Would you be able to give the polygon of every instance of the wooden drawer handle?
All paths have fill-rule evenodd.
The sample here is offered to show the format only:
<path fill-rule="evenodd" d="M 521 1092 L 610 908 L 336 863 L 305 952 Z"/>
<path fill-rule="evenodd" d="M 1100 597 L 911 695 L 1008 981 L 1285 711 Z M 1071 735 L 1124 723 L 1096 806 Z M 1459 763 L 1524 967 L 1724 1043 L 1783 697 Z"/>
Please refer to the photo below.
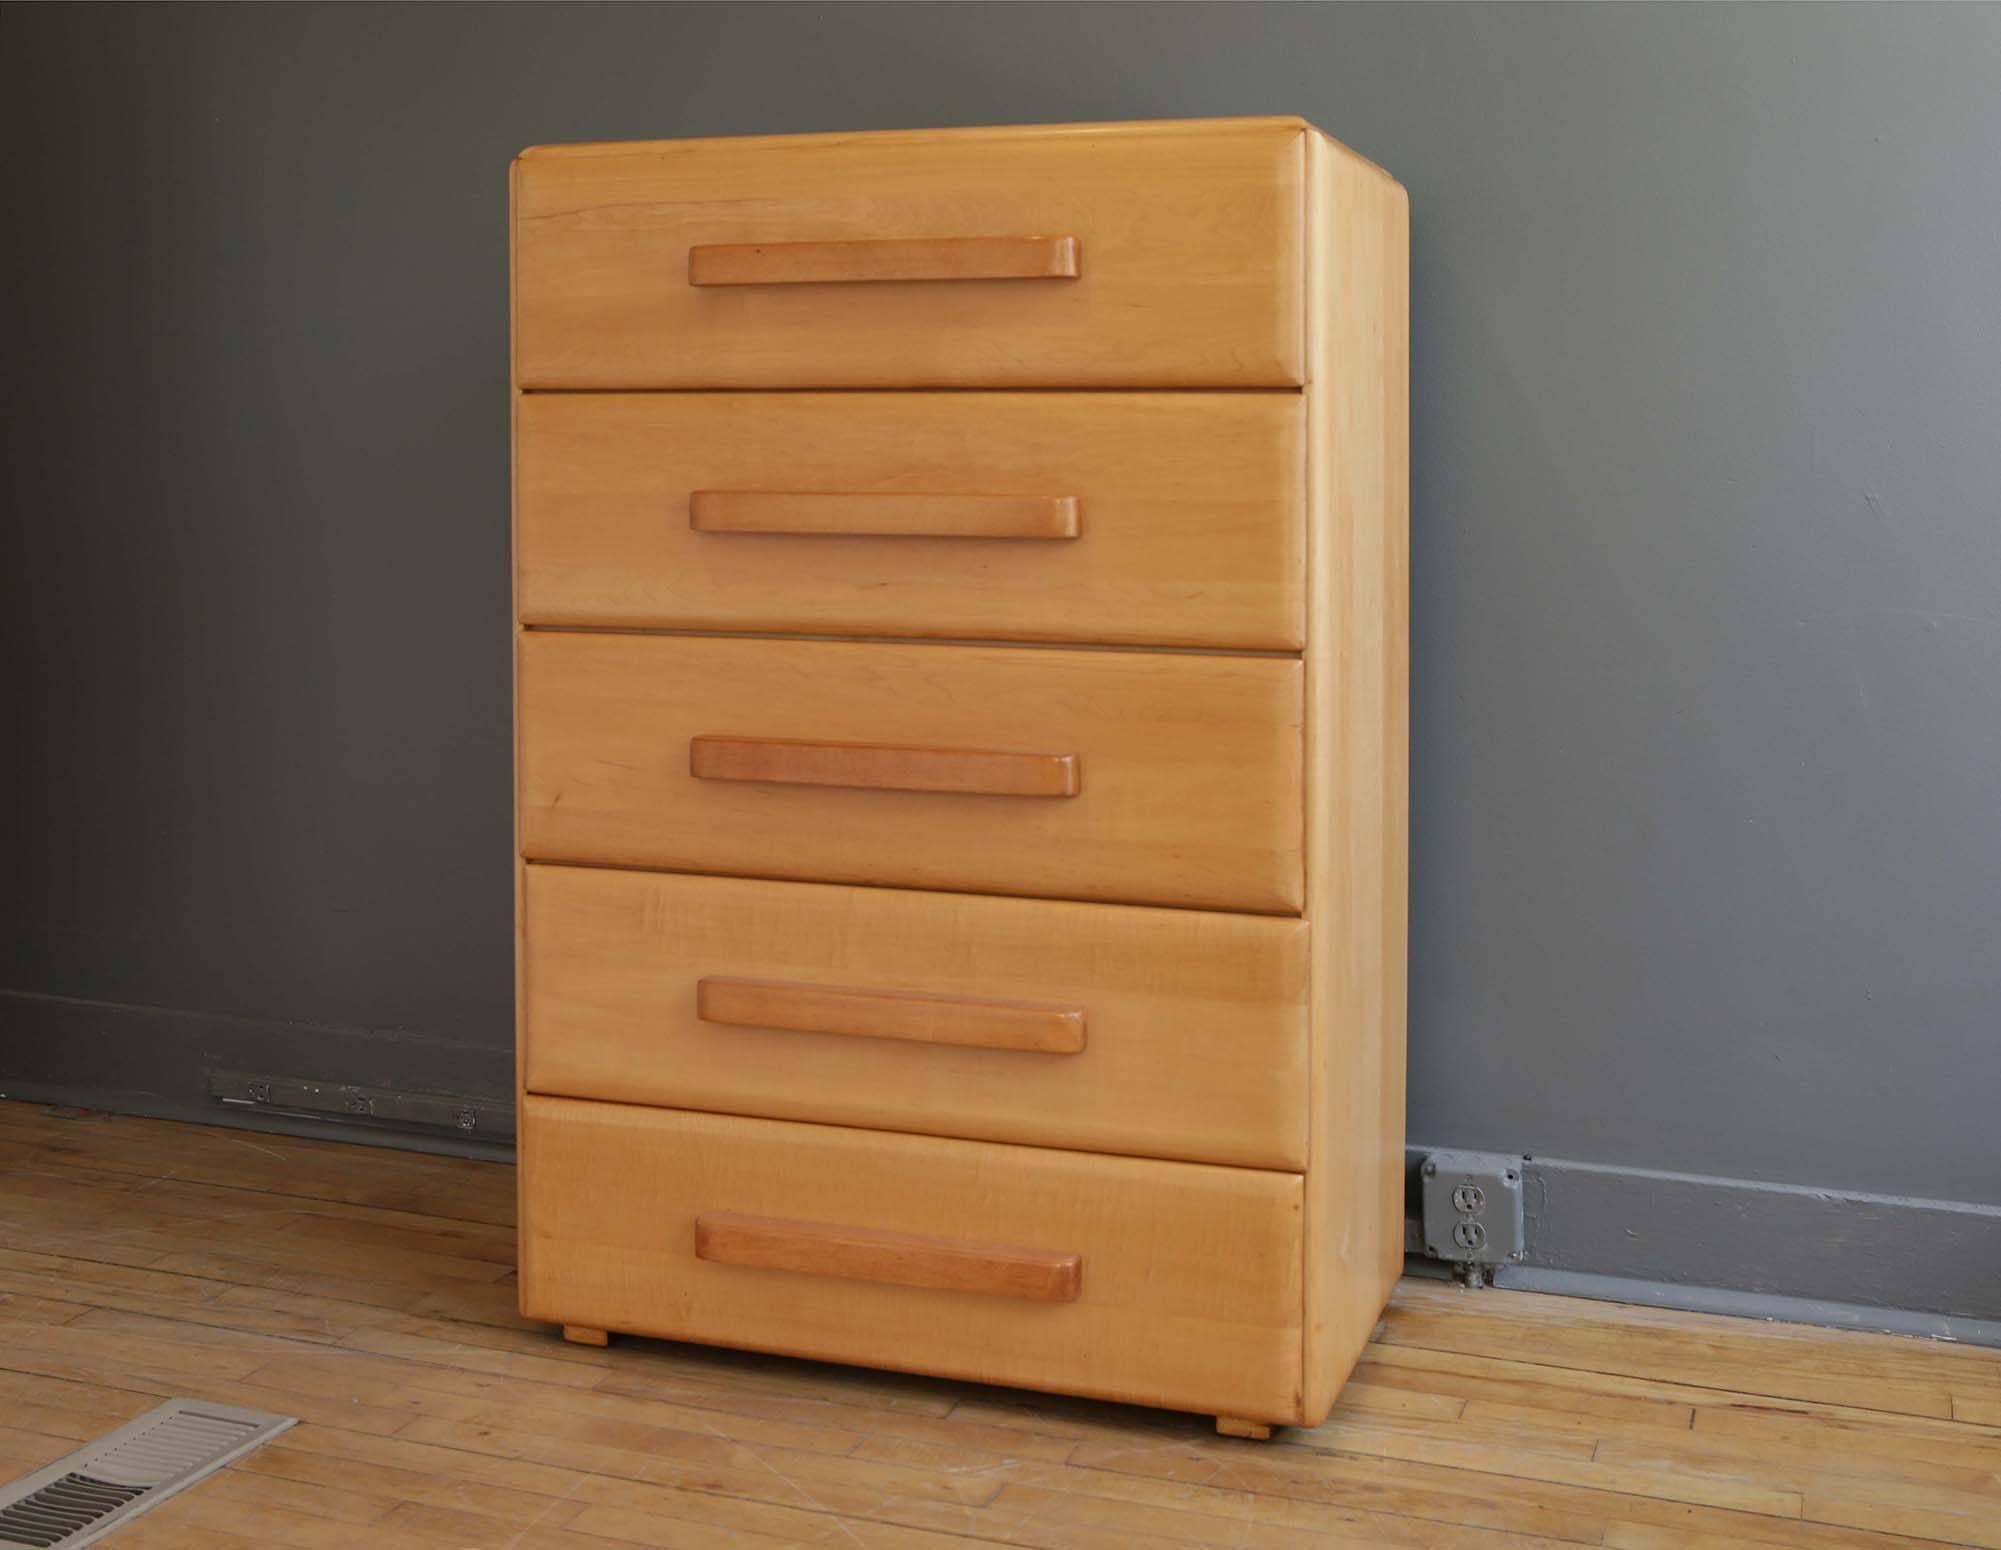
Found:
<path fill-rule="evenodd" d="M 1081 1258 L 1078 1254 L 717 1211 L 698 1214 L 695 1223 L 696 1257 L 715 1263 L 950 1291 L 1054 1302 L 1075 1301 L 1081 1288 Z"/>
<path fill-rule="evenodd" d="M 923 238 L 695 245 L 689 249 L 688 282 L 695 286 L 1039 279 L 1070 279 L 1079 275 L 1079 244 L 1074 236 Z"/>
<path fill-rule="evenodd" d="M 1076 796 L 1081 788 L 1077 755 L 923 748 L 697 735 L 690 742 L 690 772 L 696 779 L 981 795 L 1048 798 Z"/>
<path fill-rule="evenodd" d="M 1073 496 L 981 495 L 704 490 L 690 496 L 690 527 L 698 532 L 752 534 L 1062 540 L 1079 537 L 1079 502 Z"/>
<path fill-rule="evenodd" d="M 706 977 L 697 983 L 697 1015 L 708 1023 L 995 1049 L 1064 1054 L 1079 1054 L 1085 1046 L 1085 1009 L 915 992 L 889 992 L 742 978 Z"/>

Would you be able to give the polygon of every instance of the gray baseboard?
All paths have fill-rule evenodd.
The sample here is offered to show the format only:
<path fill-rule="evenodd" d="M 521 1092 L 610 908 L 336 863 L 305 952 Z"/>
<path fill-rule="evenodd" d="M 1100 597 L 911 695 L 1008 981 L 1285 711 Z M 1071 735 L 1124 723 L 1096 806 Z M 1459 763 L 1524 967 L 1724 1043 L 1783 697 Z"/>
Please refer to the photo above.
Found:
<path fill-rule="evenodd" d="M 1747 1180 L 1624 1168 L 1561 1159 L 1531 1158 L 1524 1165 L 1526 1252 L 1521 1268 L 1501 1271 L 1498 1284 L 1738 1314 L 1994 1343 L 2001 1332 L 2001 1207 L 1836 1191 Z M 1429 1148 L 1411 1148 L 1413 1170 Z"/>
<path fill-rule="evenodd" d="M 217 1069 L 245 1069 L 329 1080 L 480 1096 L 510 1107 L 513 1093 L 513 1045 L 474 1044 L 402 1030 L 348 1029 L 0 990 L 0 1097 L 412 1150 L 506 1160 L 513 1148 L 431 1132 L 273 1114 L 217 1103 L 208 1092 L 208 1072 Z"/>
<path fill-rule="evenodd" d="M 1781 1322 L 1919 1337 L 2001 1349 L 2001 1321 L 1780 1295 L 1529 1267 L 1501 1269 L 1495 1284 L 1503 1288 Z"/>

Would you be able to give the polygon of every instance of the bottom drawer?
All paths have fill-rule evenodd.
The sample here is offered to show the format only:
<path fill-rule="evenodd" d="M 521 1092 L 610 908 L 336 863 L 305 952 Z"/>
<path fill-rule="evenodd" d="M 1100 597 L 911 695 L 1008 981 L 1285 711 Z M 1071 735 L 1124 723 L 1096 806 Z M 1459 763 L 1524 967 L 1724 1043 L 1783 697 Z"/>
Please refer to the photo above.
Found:
<path fill-rule="evenodd" d="M 1272 1421 L 1297 1418 L 1301 1377 L 1301 1177 L 1291 1174 L 1117 1157 L 528 1095 L 522 1102 L 521 1309 L 529 1318 Z"/>

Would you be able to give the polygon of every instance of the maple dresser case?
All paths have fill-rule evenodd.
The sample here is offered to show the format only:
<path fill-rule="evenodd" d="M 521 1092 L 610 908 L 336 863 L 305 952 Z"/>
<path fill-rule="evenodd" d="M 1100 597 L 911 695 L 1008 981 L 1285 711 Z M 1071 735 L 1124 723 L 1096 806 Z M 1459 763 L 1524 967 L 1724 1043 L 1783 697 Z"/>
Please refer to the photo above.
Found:
<path fill-rule="evenodd" d="M 1322 1419 L 1375 1323 L 1402 1257 L 1407 741 L 1407 208 L 1394 180 L 1296 118 L 536 147 L 513 168 L 522 1310 L 592 1344 L 616 1330 L 1203 1411 L 1240 1436 Z"/>

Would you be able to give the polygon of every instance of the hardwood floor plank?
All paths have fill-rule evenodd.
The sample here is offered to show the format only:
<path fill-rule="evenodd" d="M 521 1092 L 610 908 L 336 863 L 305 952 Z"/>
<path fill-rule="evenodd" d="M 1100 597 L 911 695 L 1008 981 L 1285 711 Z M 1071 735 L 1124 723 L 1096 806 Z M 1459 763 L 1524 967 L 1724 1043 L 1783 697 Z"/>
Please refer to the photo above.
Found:
<path fill-rule="evenodd" d="M 1988 1388 L 2001 1385 L 2001 1359 L 1992 1347 L 1863 1331 L 1842 1331 L 1763 1319 L 1720 1319 L 1716 1315 L 1489 1288 L 1473 1292 L 1449 1282 L 1412 1280 L 1404 1283 L 1388 1317 L 1396 1319 L 1436 1313 L 1503 1320 L 1516 1331 L 1515 1344 L 1561 1341 L 1567 1332 L 1601 1334 L 1609 1330 L 1628 1335 L 1649 1350 L 1672 1351 L 1678 1340 L 1693 1350 L 1722 1348 L 1745 1361 L 1747 1373 L 1811 1371 L 1864 1380 L 1885 1377 Z"/>
<path fill-rule="evenodd" d="M 346 1429 L 336 1425 L 319 1424 L 295 1428 L 283 1434 L 282 1443 L 289 1452 L 311 1454 L 371 1469 L 387 1467 L 419 1471 L 453 1489 L 498 1489 L 555 1498 L 572 1496 L 587 1476 L 584 1472 L 529 1460 L 426 1443 L 401 1435 L 392 1437 Z"/>
<path fill-rule="evenodd" d="M 1708 1433 L 1674 1440 L 1619 1437 L 1602 1442 L 1597 1456 L 1604 1462 L 1665 1472 L 1771 1482 L 1803 1495 L 1827 1483 L 1928 1484 L 1947 1490 L 1982 1489 L 1992 1477 L 1992 1464 L 1946 1458 L 1941 1444 L 1926 1458 L 1885 1451 L 1817 1448 L 1754 1432 L 1723 1439 Z"/>
<path fill-rule="evenodd" d="M 192 1251 L 171 1253 L 149 1261 L 146 1268 L 281 1292 L 323 1296 L 414 1314 L 437 1305 L 442 1289 L 432 1279 L 399 1282 L 383 1278 L 346 1276 L 327 1270 L 316 1270 L 309 1264 L 275 1265 L 254 1257 Z M 446 1304 L 466 1320 L 526 1325 L 518 1315 L 512 1280 L 451 1283 Z"/>
<path fill-rule="evenodd" d="M 1997 1428 L 2001 1428 L 2001 1399 L 1955 1392 L 1952 1400 L 1953 1418 L 1959 1421 Z"/>
<path fill-rule="evenodd" d="M 94 1381 L 102 1373 L 185 1382 L 192 1378 L 243 1379 L 260 1364 L 257 1357 L 192 1350 L 166 1342 L 106 1335 L 62 1324 L 32 1328 L 32 1343 L 0 1341 L 0 1368 Z"/>
<path fill-rule="evenodd" d="M 62 1382 L 148 1396 L 151 1402 L 196 1393 L 207 1399 L 275 1413 L 294 1415 L 306 1421 L 387 1435 L 401 1429 L 410 1419 L 408 1414 L 351 1401 L 325 1401 L 295 1389 L 274 1389 L 226 1378 L 218 1373 L 157 1372 L 133 1367 L 114 1358 L 93 1361 L 72 1355 L 42 1359 L 0 1347 L 0 1381 L 10 1375 L 54 1383 Z"/>
<path fill-rule="evenodd" d="M 0 1470 L 5 1472 L 0 1478 L 11 1478 L 39 1470 L 71 1450 L 74 1444 L 68 1437 L 10 1425 L 0 1420 Z"/>
<path fill-rule="evenodd" d="M 1963 1435 L 1961 1424 L 1945 1417 L 1695 1385 L 1664 1378 L 1635 1377 L 1625 1373 L 1556 1367 L 1512 1359 L 1384 1344 L 1368 1348 L 1362 1366 L 1491 1377 L 1532 1386 L 1539 1394 L 1566 1391 L 1589 1397 L 1594 1407 L 1603 1396 L 1655 1399 L 1688 1406 L 1698 1416 L 1708 1408 L 1764 1408 L 1787 1413 L 1851 1418 L 1872 1428 L 1908 1435 Z M 1372 1381 L 1405 1382 L 1402 1376 L 1393 1379 L 1376 1378 Z M 1532 1389 L 1524 1387 L 1520 1397 L 1527 1398 Z M 1561 1401 L 1546 1399 L 1538 1402 L 1553 1405 Z"/>
<path fill-rule="evenodd" d="M 1078 1496 L 1137 1509 L 1150 1515 L 1129 1520 L 1153 1523 L 1156 1532 L 1201 1543 L 1254 1547 L 1269 1536 L 1303 1534 L 1314 1544 L 1409 1547 L 1413 1550 L 1542 1550 L 1580 1542 L 1372 1510 L 1364 1506 L 1302 1500 L 1189 1485 L 1176 1485 L 1119 1475 L 1075 1473 L 1057 1478 L 1062 1486 L 1022 1482 L 1005 1485 L 994 1506 L 1028 1504 L 1029 1511 L 1066 1518 L 1072 1509 L 1064 1498 Z M 1192 1526 L 1170 1532 L 1167 1527 L 1178 1519 Z"/>
<path fill-rule="evenodd" d="M 848 1517 L 792 1502 L 592 1476 L 579 1487 L 579 1496 L 588 1505 L 573 1522 L 580 1532 L 595 1532 L 592 1522 L 611 1528 L 624 1521 L 628 1536 L 656 1543 L 643 1535 L 665 1532 L 654 1525 L 677 1523 L 685 1536 L 689 1525 L 755 1534 L 793 1544 L 847 1546 L 856 1543 L 907 1546 L 909 1550 L 942 1550 L 967 1544 L 961 1535 L 908 1527 L 879 1518 Z M 935 1501 L 926 1504 L 960 1515 L 979 1513 L 977 1504 Z"/>
<path fill-rule="evenodd" d="M 116 1427 L 152 1406 L 153 1400 L 142 1394 L 90 1383 L 56 1380 L 43 1375 L 0 1370 L 0 1415 L 10 1424 L 47 1433 L 85 1438 Z M 38 1423 L 30 1426 L 30 1416 L 38 1417 Z"/>
<path fill-rule="evenodd" d="M 1973 1469 L 1993 1469 L 2001 1452 L 2001 1429 L 1958 1422 L 1932 1422 L 1926 1430 L 1886 1426 L 1846 1414 L 1800 1411 L 1763 1404 L 1707 1405 L 1696 1410 L 1691 1440 L 1728 1447 L 1741 1444 L 1754 1454 L 1776 1449 L 1797 1451 L 1841 1470 L 1892 1459 L 1958 1465 Z"/>
<path fill-rule="evenodd" d="M 1816 1521 L 1994 1550 L 2001 1550 L 2001 1475 L 1991 1474 L 1969 1487 L 1948 1488 L 1931 1482 L 1921 1484 L 1883 1479 L 1830 1481 L 1815 1486 L 1806 1495 L 1805 1516 Z"/>
<path fill-rule="evenodd" d="M 264 1550 L 262 1541 L 215 1529 L 181 1522 L 169 1515 L 174 1503 L 168 1502 L 166 1506 L 117 1530 L 115 1539 L 107 1541 L 119 1550 Z"/>
<path fill-rule="evenodd" d="M 1604 1509 L 1550 1500 L 1555 1493 L 1541 1485 L 1379 1459 L 1356 1458 L 1289 1447 L 1224 1453 L 1200 1441 L 1149 1445 L 1114 1442 L 1085 1443 L 1073 1453 L 1063 1481 L 1044 1483 L 1067 1484 L 1081 1471 L 1131 1475 L 1180 1486 L 1194 1486 L 1229 1495 L 1283 1498 L 1541 1538 L 1597 1543 L 1610 1519 Z M 1088 1479 L 1072 1487 L 1089 1492 Z"/>
<path fill-rule="evenodd" d="M 179 1527 L 241 1535 L 266 1547 L 282 1546 L 292 1550 L 405 1550 L 465 1550 L 465 1539 L 413 1532 L 378 1521 L 361 1526 L 304 1512 L 295 1505 L 247 1498 L 232 1488 L 238 1473 L 225 1470 L 156 1508 L 150 1516 L 165 1519 Z M 119 1550 L 115 1538 L 106 1542 Z"/>
<path fill-rule="evenodd" d="M 289 1334 L 296 1338 L 336 1340 L 355 1328 L 396 1317 L 391 1310 L 300 1293 L 276 1292 L 209 1279 L 77 1258 L 0 1248 L 0 1289 L 15 1289 L 82 1309 L 95 1307 L 140 1313 L 170 1314 L 185 1321 Z"/>
<path fill-rule="evenodd" d="M 1147 1474 L 1161 1479 L 1208 1484 L 1230 1490 L 1372 1508 L 1413 1517 L 1596 1543 L 1617 1523 L 1674 1527 L 1823 1550 L 1911 1550 L 1908 1544 L 1871 1532 L 1818 1522 L 1538 1478 L 1466 1471 L 1420 1462 L 1305 1453 L 1288 1447 L 1264 1450 L 1264 1457 L 1224 1456 L 1200 1443 L 1121 1454 L 1110 1444 L 1090 1444 L 1072 1456 L 1072 1466 Z M 1286 1457 L 1298 1453 L 1312 1463 Z"/>
<path fill-rule="evenodd" d="M 423 1418 L 411 1423 L 405 1435 L 412 1440 L 556 1464 L 590 1474 L 715 1492 L 846 1516 L 873 1517 L 886 1502 L 928 1498 L 978 1506 L 990 1500 L 1000 1487 L 997 1481 L 958 1478 L 944 1473 L 746 1444 L 721 1431 L 706 1438 L 665 1432 L 642 1448 L 542 1431 L 525 1432 L 485 1423 L 458 1423 Z"/>
<path fill-rule="evenodd" d="M 465 1511 L 507 1523 L 530 1522 L 552 1504 L 566 1500 L 564 1493 L 540 1493 L 489 1480 L 476 1482 L 375 1458 L 364 1472 L 357 1471 L 354 1459 L 287 1445 L 287 1434 L 245 1457 L 238 1466 L 242 1472 L 332 1491 L 349 1491 L 361 1479 L 372 1496 L 387 1498 L 391 1505 L 407 1502 Z"/>
<path fill-rule="evenodd" d="M 350 1396 L 417 1415 L 508 1427 L 526 1416 L 563 1435 L 629 1448 L 660 1444 L 667 1434 L 711 1436 L 724 1429 L 736 1440 L 833 1455 L 847 1454 L 857 1435 L 838 1427 L 734 1416 L 727 1422 L 716 1412 L 566 1386 L 553 1386 L 436 1365 L 397 1362 L 350 1350 L 285 1353 L 248 1376 L 271 1387 L 294 1387 L 329 1397 Z"/>
<path fill-rule="evenodd" d="M 1774 1361 L 1773 1353 L 1717 1336 L 1695 1337 L 1679 1331 L 1620 1330 L 1608 1324 L 1582 1323 L 1561 1330 L 1539 1329 L 1533 1343 L 1540 1364 L 1643 1378 L 1663 1378 L 1722 1391 L 1809 1400 L 1941 1418 L 1951 1417 L 1951 1390 L 1933 1378 L 1851 1373 L 1806 1362 Z M 1465 1355 L 1491 1355 L 1522 1350 L 1523 1338 L 1503 1314 L 1468 1311 L 1451 1313 L 1393 1309 L 1381 1342 Z"/>
<path fill-rule="evenodd" d="M 86 1310 L 84 1305 L 23 1293 L 0 1293 L 0 1325 L 43 1324 L 60 1323 L 72 1320 Z"/>
<path fill-rule="evenodd" d="M 800 1399 L 767 1396 L 763 1392 L 712 1385 L 691 1396 L 684 1390 L 646 1380 L 633 1381 L 612 1373 L 597 1384 L 598 1392 L 648 1399 L 671 1398 L 699 1409 L 714 1409 L 733 1415 L 840 1428 L 854 1437 L 883 1436 L 970 1446 L 986 1446 L 1007 1455 L 1060 1461 L 1074 1445 L 1070 1439 L 1024 1428 L 996 1427 L 954 1414 L 942 1417 L 897 1408 L 847 1402 L 848 1398 Z"/>

